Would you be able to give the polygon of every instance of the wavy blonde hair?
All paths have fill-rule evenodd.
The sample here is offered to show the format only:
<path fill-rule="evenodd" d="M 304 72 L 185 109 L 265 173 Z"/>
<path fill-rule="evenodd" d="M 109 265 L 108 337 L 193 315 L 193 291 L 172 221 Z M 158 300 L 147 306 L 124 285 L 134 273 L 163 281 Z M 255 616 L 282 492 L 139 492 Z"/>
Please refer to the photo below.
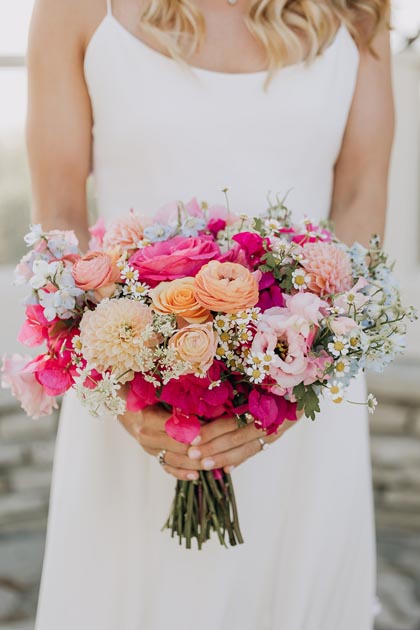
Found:
<path fill-rule="evenodd" d="M 312 60 L 326 49 L 334 38 L 339 23 L 344 23 L 352 34 L 359 46 L 369 46 L 378 31 L 389 26 L 388 21 L 390 0 L 250 0 L 250 6 L 245 18 L 246 25 L 253 36 L 262 46 L 266 53 L 268 70 L 270 75 L 277 69 L 291 62 Z M 146 0 L 141 17 L 141 26 L 154 37 L 170 56 L 181 61 L 188 61 L 188 57 L 198 50 L 205 36 L 205 19 L 192 0 Z"/>

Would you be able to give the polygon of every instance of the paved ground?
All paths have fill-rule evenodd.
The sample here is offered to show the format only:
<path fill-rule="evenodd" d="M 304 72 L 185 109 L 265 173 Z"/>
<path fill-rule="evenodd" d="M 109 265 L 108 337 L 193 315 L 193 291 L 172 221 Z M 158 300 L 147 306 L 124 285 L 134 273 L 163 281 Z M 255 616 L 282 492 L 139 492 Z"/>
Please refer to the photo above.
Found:
<path fill-rule="evenodd" d="M 17 528 L 4 528 L 0 535 L 0 556 L 1 560 L 0 583 L 0 624 L 0 630 L 33 630 L 33 619 L 35 612 L 44 543 L 44 522 L 36 521 Z M 381 603 L 381 610 L 376 621 L 376 630 L 420 630 L 420 540 L 414 536 L 381 533 L 379 537 L 378 545 L 379 561 L 379 574 L 378 593 Z"/>

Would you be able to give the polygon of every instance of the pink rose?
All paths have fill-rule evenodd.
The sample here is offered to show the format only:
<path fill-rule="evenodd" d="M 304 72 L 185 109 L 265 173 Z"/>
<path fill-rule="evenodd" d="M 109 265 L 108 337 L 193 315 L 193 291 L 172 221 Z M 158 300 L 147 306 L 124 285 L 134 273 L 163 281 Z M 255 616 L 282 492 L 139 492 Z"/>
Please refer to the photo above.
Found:
<path fill-rule="evenodd" d="M 186 238 L 181 235 L 165 241 L 156 243 L 138 250 L 129 260 L 130 265 L 138 270 L 141 280 L 154 287 L 161 281 L 167 281 L 188 276 L 195 276 L 200 269 L 211 260 L 220 257 L 220 249 L 211 237 L 203 236 Z"/>
<path fill-rule="evenodd" d="M 3 363 L 1 384 L 3 388 L 10 388 L 13 394 L 19 401 L 25 412 L 34 419 L 51 414 L 53 410 L 57 408 L 57 403 L 54 397 L 49 396 L 42 385 L 37 380 L 34 373 L 25 371 L 25 369 L 31 360 L 29 356 L 24 357 L 17 354 L 12 355 L 14 356 L 4 358 Z"/>
<path fill-rule="evenodd" d="M 93 290 L 97 292 L 96 297 L 100 299 L 111 296 L 115 289 L 115 284 L 120 278 L 120 273 L 114 260 L 108 253 L 95 251 L 89 253 L 75 263 L 72 272 L 73 277 L 77 286 L 84 291 Z"/>
<path fill-rule="evenodd" d="M 218 343 L 218 336 L 216 332 L 213 328 L 213 322 L 202 324 L 192 324 L 184 327 L 176 332 L 169 340 L 168 346 L 175 349 L 179 358 L 184 361 L 190 364 L 191 368 L 185 373 L 196 373 L 205 374 L 209 369 L 213 363 Z"/>

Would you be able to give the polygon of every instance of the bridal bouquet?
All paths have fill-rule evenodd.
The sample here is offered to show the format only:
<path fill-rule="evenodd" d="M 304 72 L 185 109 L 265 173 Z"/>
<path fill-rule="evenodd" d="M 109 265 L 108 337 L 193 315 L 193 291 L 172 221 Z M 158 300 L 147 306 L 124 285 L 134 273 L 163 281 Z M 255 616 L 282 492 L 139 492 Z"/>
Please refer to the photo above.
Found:
<path fill-rule="evenodd" d="M 16 269 L 16 280 L 31 289 L 26 302 L 26 320 L 19 334 L 19 342 L 30 347 L 46 344 L 46 350 L 36 358 L 17 356 L 4 358 L 3 385 L 10 387 L 28 414 L 36 417 L 50 413 L 56 405 L 55 398 L 73 387 L 93 416 L 118 415 L 161 403 L 171 412 L 165 430 L 174 439 L 189 445 L 199 433 L 202 424 L 226 416 L 236 417 L 239 426 L 252 422 L 266 434 L 275 433 L 285 420 L 296 420 L 297 409 L 314 420 L 323 395 L 340 405 L 346 398 L 346 387 L 361 369 L 382 370 L 404 347 L 407 320 L 416 317 L 412 309 L 404 309 L 392 269 L 375 236 L 368 249 L 356 244 L 349 248 L 337 240 L 327 224 L 303 220 L 296 224 L 281 200 L 271 205 L 265 213 L 256 217 L 234 215 L 228 207 L 200 205 L 195 199 L 185 205 L 177 203 L 166 205 L 150 223 L 132 213 L 107 225 L 101 220 L 92 228 L 89 252 L 82 256 L 74 232 L 57 231 L 45 232 L 37 224 L 25 238 L 30 249 Z M 242 542 L 231 476 L 222 470 L 200 472 L 199 481 L 178 481 L 174 501 L 166 527 L 190 548 L 194 537 L 200 548 L 214 530 L 222 544 Z M 376 401 L 371 394 L 366 401 L 353 401 L 375 409 Z"/>

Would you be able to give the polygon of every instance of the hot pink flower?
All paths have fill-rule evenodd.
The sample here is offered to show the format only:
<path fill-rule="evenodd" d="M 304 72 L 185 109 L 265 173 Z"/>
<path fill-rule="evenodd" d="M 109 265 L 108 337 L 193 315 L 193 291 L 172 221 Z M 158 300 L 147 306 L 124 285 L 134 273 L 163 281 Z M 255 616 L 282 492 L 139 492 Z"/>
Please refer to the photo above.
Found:
<path fill-rule="evenodd" d="M 274 307 L 284 307 L 284 297 L 282 291 L 272 273 L 270 272 L 266 272 L 262 274 L 259 284 L 259 300 L 256 306 L 260 308 L 262 312 Z"/>
<path fill-rule="evenodd" d="M 29 356 L 23 357 L 14 353 L 13 356 L 4 358 L 2 369 L 2 377 L 1 381 L 2 387 L 11 389 L 13 394 L 19 401 L 22 407 L 27 414 L 35 419 L 44 416 L 51 414 L 53 410 L 57 408 L 57 403 L 55 399 L 47 394 L 44 388 L 38 381 L 33 373 L 24 371 L 31 359 Z"/>
<path fill-rule="evenodd" d="M 127 408 L 128 411 L 135 412 L 157 403 L 156 390 L 153 384 L 145 380 L 144 376 L 140 373 L 136 373 L 133 380 L 129 384 L 129 389 L 126 400 Z"/>
<path fill-rule="evenodd" d="M 297 405 L 281 396 L 277 396 L 270 393 L 263 393 L 255 389 L 250 393 L 249 400 L 249 411 L 255 419 L 255 425 L 259 428 L 265 430 L 267 435 L 275 433 L 278 428 L 285 420 L 294 421 L 297 419 L 296 412 Z"/>
<path fill-rule="evenodd" d="M 70 362 L 70 353 L 68 352 L 63 355 L 56 358 L 52 358 L 48 355 L 41 355 L 28 363 L 24 369 L 23 372 L 33 374 L 48 396 L 60 396 L 70 389 L 74 382 L 73 377 L 75 370 L 74 366 Z"/>
<path fill-rule="evenodd" d="M 200 432 L 201 426 L 200 422 L 197 416 L 183 413 L 178 409 L 174 409 L 171 417 L 165 422 L 165 430 L 172 439 L 185 444 L 190 444 L 197 436 Z"/>
<path fill-rule="evenodd" d="M 159 282 L 171 280 L 188 276 L 195 276 L 200 269 L 211 260 L 220 257 L 220 249 L 210 236 L 203 236 L 186 238 L 182 236 L 178 236 L 163 242 L 158 242 L 138 250 L 130 259 L 130 263 L 139 273 L 141 280 L 146 282 L 152 286 L 156 286 Z"/>
<path fill-rule="evenodd" d="M 249 265 L 253 270 L 260 262 L 266 251 L 263 245 L 268 243 L 268 240 L 263 238 L 258 234 L 249 232 L 242 232 L 233 236 L 233 240 L 240 245 L 240 247 L 244 250 Z"/>
<path fill-rule="evenodd" d="M 193 375 L 185 375 L 176 380 L 172 380 L 163 386 L 160 399 L 165 402 L 180 410 L 187 415 L 195 415 L 210 419 L 222 416 L 230 407 L 230 402 L 233 396 L 233 389 L 231 384 L 227 381 L 223 381 L 219 386 L 209 389 L 211 384 L 219 380 L 221 373 L 221 368 L 218 363 L 214 363 L 205 378 L 200 378 Z"/>

